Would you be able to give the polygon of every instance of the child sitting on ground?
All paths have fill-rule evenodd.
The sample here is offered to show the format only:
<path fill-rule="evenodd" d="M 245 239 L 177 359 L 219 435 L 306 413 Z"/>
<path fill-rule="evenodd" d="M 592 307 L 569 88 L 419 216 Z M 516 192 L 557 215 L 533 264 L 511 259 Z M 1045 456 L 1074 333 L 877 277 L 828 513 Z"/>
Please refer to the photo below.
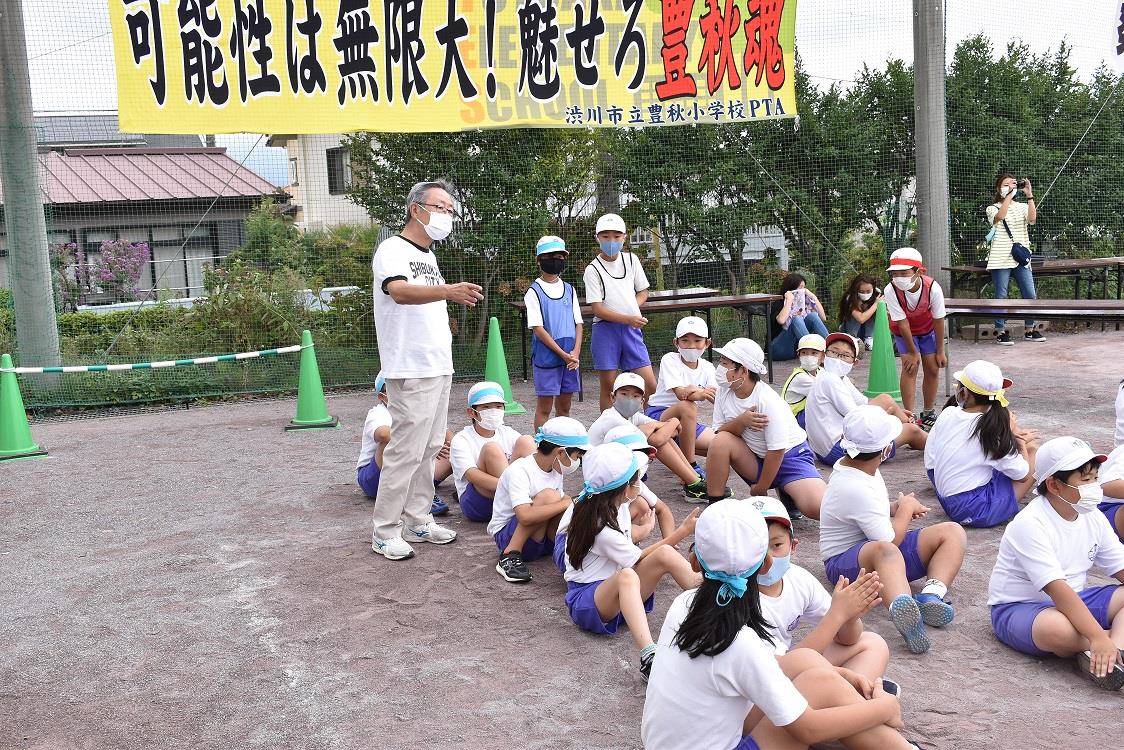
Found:
<path fill-rule="evenodd" d="M 881 293 L 873 276 L 861 272 L 853 278 L 840 301 L 840 321 L 844 332 L 863 341 L 868 351 L 873 349 L 874 324 L 877 306 Z"/>
<path fill-rule="evenodd" d="M 1088 586 L 1087 574 L 1094 565 L 1124 583 L 1124 547 L 1101 512 L 1097 511 L 1101 493 L 1097 472 L 1107 456 L 1095 454 L 1086 442 L 1070 436 L 1048 440 L 1037 450 L 1035 476 L 1039 494 L 1006 526 L 990 581 L 988 600 L 995 637 L 1010 647 L 1038 658 L 1052 654 L 1064 658 L 1076 657 L 1080 671 L 1100 686 L 1114 691 L 1124 687 L 1124 669 L 1121 665 L 1121 650 L 1124 646 L 1124 585 Z"/>
<path fill-rule="evenodd" d="M 579 367 L 583 330 L 578 298 L 573 286 L 560 278 L 569 254 L 562 239 L 555 236 L 543 236 L 536 245 L 536 259 L 542 274 L 530 286 L 524 297 L 528 326 L 533 332 L 531 352 L 536 400 L 534 426 L 536 430 L 550 417 L 552 408 L 557 416 L 569 416 L 573 393 L 581 390 Z"/>
<path fill-rule="evenodd" d="M 388 407 L 388 398 L 384 375 L 380 371 L 376 377 L 376 404 L 368 412 L 365 419 L 361 437 L 361 447 L 357 463 L 357 483 L 366 496 L 372 499 L 376 498 L 380 477 L 384 451 L 391 438 L 392 419 Z M 438 485 L 451 474 L 450 453 L 451 432 L 447 431 L 444 444 L 435 461 L 434 484 Z M 435 494 L 431 507 L 431 515 L 438 516 L 449 514 L 449 506 Z"/>
<path fill-rule="evenodd" d="M 811 390 L 815 378 L 820 372 L 823 364 L 826 340 L 818 334 L 807 334 L 799 340 L 797 348 L 798 366 L 794 367 L 781 389 L 781 397 L 790 405 L 800 427 L 806 429 L 806 409 L 807 397 Z"/>
<path fill-rule="evenodd" d="M 903 429 L 891 448 L 889 458 L 894 458 L 898 445 L 907 445 L 917 450 L 925 449 L 926 434 L 888 394 L 881 394 L 871 399 L 856 388 L 848 376 L 858 358 L 860 346 L 855 338 L 845 333 L 833 333 L 828 336 L 823 372 L 813 383 L 806 409 L 808 442 L 819 461 L 828 466 L 833 466 L 844 454 L 840 444 L 843 420 L 854 407 L 867 404 L 877 406 L 904 423 Z"/>
<path fill-rule="evenodd" d="M 900 704 L 876 683 L 850 672 L 847 678 L 816 653 L 802 648 L 776 658 L 769 625 L 763 616 L 756 575 L 768 573 L 772 563 L 767 554 L 768 533 L 764 519 L 750 501 L 727 499 L 707 507 L 697 521 L 690 563 L 705 577 L 698 589 L 680 594 L 670 606 L 662 628 L 646 694 L 641 734 L 646 750 L 752 750 L 806 746 L 844 737 L 848 747 L 886 749 L 918 747 L 900 736 Z"/>
<path fill-rule="evenodd" d="M 533 579 L 526 562 L 551 555 L 559 522 L 572 500 L 563 491 L 563 477 L 579 471 L 581 463 L 581 456 L 589 446 L 584 425 L 569 417 L 554 417 L 546 422 L 536 433 L 537 450 L 533 454 L 514 460 L 502 474 L 496 488 L 491 519 L 487 527 L 501 553 L 496 570 L 507 582 L 526 583 Z"/>
<path fill-rule="evenodd" d="M 1099 479 L 1104 495 L 1103 501 L 1098 507 L 1103 512 L 1119 538 L 1124 540 L 1124 513 L 1119 513 L 1120 508 L 1124 506 L 1124 442 L 1115 448 L 1108 456 L 1107 460 L 1100 468 Z"/>
<path fill-rule="evenodd" d="M 606 437 L 606 442 L 619 443 L 633 451 L 640 463 L 640 501 L 633 503 L 631 516 L 634 529 L 647 527 L 642 537 L 634 535 L 634 540 L 638 543 L 646 539 L 652 530 L 652 518 L 658 523 L 662 537 L 666 538 L 675 528 L 674 516 L 667 504 L 660 500 L 644 481 L 650 461 L 656 453 L 640 430 L 629 425 L 621 425 L 609 431 Z"/>
<path fill-rule="evenodd" d="M 732 469 L 751 486 L 750 495 L 763 496 L 773 487 L 783 492 L 782 500 L 789 496 L 796 510 L 812 518 L 818 518 L 825 485 L 815 466 L 804 430 L 800 428 L 788 405 L 761 377 L 767 372 L 761 346 L 749 339 L 737 337 L 715 352 L 721 356 L 718 372 L 719 391 L 716 398 L 713 417 L 716 436 L 707 457 L 707 484 L 710 502 L 718 500 Z"/>
<path fill-rule="evenodd" d="M 641 550 L 631 538 L 630 504 L 639 499 L 640 461 L 631 450 L 617 443 L 608 443 L 590 449 L 583 460 L 584 485 L 571 510 L 566 542 L 565 579 L 567 583 L 566 604 L 573 622 L 582 629 L 595 634 L 614 634 L 622 622 L 627 624 L 640 653 L 640 669 L 643 679 L 647 680 L 655 650 L 646 615 L 653 607 L 653 591 L 665 575 L 670 575 L 683 590 L 697 587 L 702 580 L 675 546 L 694 531 L 697 511 L 691 514 L 678 529 L 660 542 Z"/>
<path fill-rule="evenodd" d="M 925 467 L 938 499 L 949 518 L 965 526 L 990 527 L 1010 520 L 1018 511 L 1020 502 L 1034 486 L 1033 469 L 1037 446 L 1036 433 L 1019 429 L 1004 394 L 1012 384 L 993 363 L 977 359 L 953 376 L 957 383 L 954 405 L 944 407 L 930 433 L 925 450 Z"/>
<path fill-rule="evenodd" d="M 462 514 L 471 521 L 486 522 L 491 518 L 493 498 L 499 478 L 511 461 L 533 453 L 536 448 L 531 437 L 522 435 L 504 423 L 506 400 L 501 386 L 495 382 L 486 381 L 473 385 L 468 394 L 466 413 L 472 421 L 454 436 L 450 444 L 450 460 Z"/>
<path fill-rule="evenodd" d="M 862 569 L 877 572 L 883 587 L 882 598 L 892 621 L 913 653 L 926 653 L 932 644 L 924 626 L 941 627 L 952 621 L 956 610 L 944 598 L 963 562 L 966 544 L 965 529 L 950 521 L 920 529 L 908 530 L 913 519 L 922 517 L 929 511 L 912 494 L 900 496 L 891 504 L 879 467 L 903 429 L 902 422 L 877 406 L 865 405 L 854 408 L 844 419 L 842 445 L 847 454 L 834 467 L 822 505 L 820 521 L 820 548 L 828 580 L 857 579 Z M 920 593 L 912 597 L 909 582 L 928 577 Z"/>
<path fill-rule="evenodd" d="M 921 254 L 913 248 L 900 248 L 892 253 L 888 270 L 891 280 L 884 293 L 896 349 L 901 358 L 900 388 L 903 406 L 910 414 L 915 413 L 916 381 L 919 367 L 923 369 L 924 377 L 922 385 L 923 408 L 917 423 L 927 432 L 936 421 L 935 403 L 940 369 L 946 366 L 945 345 L 945 308 L 943 290 L 932 277 L 926 275 Z"/>
<path fill-rule="evenodd" d="M 848 669 L 863 675 L 873 682 L 883 677 L 889 660 L 889 651 L 885 640 L 876 633 L 864 630 L 861 616 L 881 603 L 881 584 L 876 573 L 861 571 L 855 582 L 840 577 L 831 595 L 805 568 L 790 562 L 799 542 L 794 536 L 789 515 L 779 500 L 768 496 L 750 499 L 766 520 L 769 530 L 769 553 L 772 563 L 769 572 L 758 574 L 757 581 L 761 596 L 762 614 L 773 627 L 777 655 L 782 655 L 795 648 L 808 648 L 820 653 L 834 666 Z M 794 632 L 802 623 L 815 626 L 796 646 L 792 645 Z"/>

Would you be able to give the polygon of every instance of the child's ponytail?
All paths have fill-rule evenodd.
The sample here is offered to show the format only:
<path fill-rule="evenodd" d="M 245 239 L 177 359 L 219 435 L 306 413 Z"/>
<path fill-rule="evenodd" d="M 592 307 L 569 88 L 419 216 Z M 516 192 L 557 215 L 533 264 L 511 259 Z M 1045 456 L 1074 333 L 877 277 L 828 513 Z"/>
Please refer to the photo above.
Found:
<path fill-rule="evenodd" d="M 746 592 L 740 597 L 724 598 L 725 604 L 719 604 L 722 582 L 705 578 L 695 594 L 687 615 L 681 624 L 674 640 L 675 646 L 693 658 L 700 656 L 716 656 L 729 648 L 743 627 L 750 627 L 764 642 L 773 643 L 770 628 L 761 611 L 756 575 L 750 575 L 746 580 Z"/>
<path fill-rule="evenodd" d="M 969 399 L 977 405 L 982 405 L 987 407 L 974 428 L 972 436 L 978 438 L 985 455 L 994 460 L 999 460 L 1018 451 L 1018 444 L 1011 426 L 1011 416 L 1009 410 L 996 401 L 992 401 L 986 396 L 964 389 Z"/>
<path fill-rule="evenodd" d="M 580 569 L 598 534 L 603 528 L 610 528 L 624 534 L 618 523 L 617 501 L 628 485 L 627 483 L 615 489 L 585 497 L 575 501 L 570 524 L 567 531 L 566 552 L 572 567 L 576 570 Z"/>

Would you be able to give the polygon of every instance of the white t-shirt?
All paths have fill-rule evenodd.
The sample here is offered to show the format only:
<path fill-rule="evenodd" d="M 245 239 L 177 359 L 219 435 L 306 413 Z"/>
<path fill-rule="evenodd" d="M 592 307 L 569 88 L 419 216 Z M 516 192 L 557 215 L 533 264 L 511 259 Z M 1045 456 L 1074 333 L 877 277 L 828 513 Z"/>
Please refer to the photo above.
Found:
<path fill-rule="evenodd" d="M 987 205 L 986 212 L 989 226 L 994 226 L 996 231 L 991 244 L 986 269 L 997 269 L 1014 268 L 1018 265 L 1010 254 L 1014 240 L 1029 248 L 1030 244 L 1028 226 L 1029 204 L 1012 200 L 1004 217 L 1011 232 L 1010 238 L 1001 220 L 997 225 L 994 220 L 1000 209 L 1000 204 Z"/>
<path fill-rule="evenodd" d="M 1122 382 L 1118 390 L 1115 403 L 1116 423 L 1114 438 L 1114 446 L 1124 445 L 1124 382 Z"/>
<path fill-rule="evenodd" d="M 820 511 L 820 537 L 821 559 L 826 560 L 845 551 L 857 543 L 865 541 L 880 541 L 893 542 L 895 535 L 890 514 L 890 503 L 886 486 L 879 470 L 873 476 L 853 467 L 837 463 L 827 484 Z"/>
<path fill-rule="evenodd" d="M 374 433 L 382 426 L 391 427 L 392 420 L 388 407 L 380 402 L 370 409 L 365 419 L 361 437 L 361 447 L 356 468 L 358 469 L 369 464 L 373 460 L 379 446 L 379 441 L 375 440 Z"/>
<path fill-rule="evenodd" d="M 401 279 L 412 285 L 437 286 L 445 283 L 433 252 L 424 250 L 398 235 L 385 239 L 378 247 L 372 260 L 374 283 L 374 314 L 381 369 L 386 379 L 425 378 L 449 375 L 454 373 L 451 350 L 452 338 L 446 302 L 441 300 L 419 305 L 402 305 L 395 302 L 385 287 L 390 281 Z"/>
<path fill-rule="evenodd" d="M 705 359 L 698 360 L 694 369 L 690 368 L 682 359 L 677 352 L 669 352 L 661 358 L 656 389 L 649 399 L 649 406 L 663 408 L 671 407 L 680 401 L 674 392 L 674 388 L 693 386 L 704 388 L 717 388 L 716 372 L 713 364 Z"/>
<path fill-rule="evenodd" d="M 479 434 L 473 424 L 468 424 L 450 440 L 449 458 L 458 496 L 462 495 L 467 489 L 469 482 L 465 474 L 469 469 L 478 466 L 480 452 L 487 443 L 498 441 L 509 461 L 514 450 L 515 443 L 521 435 L 517 431 L 506 425 L 501 426 L 492 437 L 486 437 Z"/>
<path fill-rule="evenodd" d="M 1108 455 L 1108 459 L 1100 468 L 1098 474 L 1098 482 L 1103 485 L 1118 480 L 1124 479 L 1124 444 L 1120 444 Z M 1120 498 L 1106 495 L 1104 499 L 1105 502 L 1118 503 L 1124 503 L 1124 497 Z"/>
<path fill-rule="evenodd" d="M 661 630 L 650 680 L 647 686 L 642 725 L 642 739 L 646 750 L 730 750 L 741 742 L 744 719 L 755 704 L 759 707 L 776 726 L 787 726 L 799 718 L 808 708 L 808 703 L 782 671 L 773 646 L 747 627 L 742 629 L 728 648 L 719 655 L 692 658 L 672 643 L 697 590 L 682 592 L 671 604 Z"/>
<path fill-rule="evenodd" d="M 650 287 L 640 259 L 630 252 L 622 251 L 614 261 L 607 262 L 598 255 L 585 269 L 583 276 L 587 304 L 604 302 L 609 310 L 626 315 L 639 316 L 640 310 L 635 294 Z M 595 315 L 594 322 L 600 320 Z"/>
<path fill-rule="evenodd" d="M 621 529 L 619 532 L 607 527 L 603 528 L 597 535 L 590 550 L 584 558 L 580 570 L 572 567 L 568 554 L 565 559 L 566 567 L 564 577 L 567 582 L 582 583 L 591 583 L 605 580 L 623 569 L 632 567 L 639 560 L 642 550 L 631 541 L 631 517 L 628 503 L 624 503 L 618 508 L 617 522 Z M 567 520 L 567 531 L 572 519 L 572 512 Z"/>
<path fill-rule="evenodd" d="M 806 398 L 810 392 L 814 382 L 819 373 L 822 368 L 818 368 L 815 375 L 806 371 L 801 368 L 799 371 L 794 372 L 783 391 L 782 396 L 787 403 L 792 404 L 797 404 Z"/>
<path fill-rule="evenodd" d="M 539 297 L 534 289 L 528 288 L 524 298 L 527 315 L 528 328 L 532 329 L 544 325 L 540 304 Z M 564 282 L 560 279 L 555 282 L 547 282 L 540 278 L 535 281 L 547 296 L 555 300 L 561 299 L 564 293 Z M 575 324 L 580 326 L 582 321 L 579 296 L 576 290 L 572 296 L 574 320 Z"/>
<path fill-rule="evenodd" d="M 1016 602 L 1053 602 L 1042 589 L 1052 581 L 1063 580 L 1077 593 L 1086 588 L 1088 572 L 1095 564 L 1111 576 L 1124 569 L 1124 547 L 1103 513 L 1096 511 L 1080 515 L 1073 521 L 1064 520 L 1043 496 L 1036 496 L 1007 526 L 1002 537 L 996 562 L 991 575 L 988 594 L 988 605 Z"/>
<path fill-rule="evenodd" d="M 769 450 L 787 450 L 798 445 L 806 440 L 806 433 L 798 424 L 788 404 L 765 381 L 758 381 L 748 397 L 740 399 L 732 389 L 727 387 L 718 388 L 713 413 L 713 428 L 716 432 L 725 423 L 739 416 L 751 407 L 756 406 L 758 411 L 767 415 L 769 420 L 764 430 L 744 429 L 742 436 L 750 450 L 763 459 Z"/>
<path fill-rule="evenodd" d="M 844 417 L 855 407 L 867 404 L 869 399 L 857 389 L 848 377 L 840 377 L 825 371 L 815 378 L 805 408 L 805 424 L 809 445 L 816 454 L 822 456 L 827 455 L 842 436 Z"/>
<path fill-rule="evenodd" d="M 896 292 L 896 288 L 892 283 L 887 285 L 884 290 L 882 299 L 886 302 L 888 314 L 892 321 L 906 320 L 906 313 L 899 304 Z M 931 316 L 935 319 L 943 319 L 945 315 L 945 299 L 943 291 L 938 282 L 933 281 L 930 292 L 930 308 Z M 916 292 L 908 291 L 903 292 L 909 309 L 915 309 L 925 288 L 923 282 L 921 286 Z"/>
<path fill-rule="evenodd" d="M 957 406 L 944 408 L 929 434 L 924 453 L 925 470 L 933 470 L 937 494 L 946 497 L 985 486 L 991 480 L 993 468 L 1015 481 L 1025 478 L 1030 470 L 1028 463 L 1017 451 L 997 461 L 986 455 L 978 437 L 973 437 L 972 433 L 983 414 L 968 412 Z"/>
<path fill-rule="evenodd" d="M 795 630 L 801 624 L 816 625 L 823 619 L 831 605 L 831 595 L 810 572 L 793 563 L 782 578 L 783 586 L 779 596 L 774 597 L 761 593 L 760 600 L 762 613 L 767 621 L 774 626 L 776 655 L 782 655 L 791 649 Z"/>
<path fill-rule="evenodd" d="M 535 459 L 535 453 L 513 461 L 499 478 L 494 498 L 492 516 L 487 528 L 490 535 L 494 535 L 504 528 L 510 519 L 515 515 L 514 506 L 531 503 L 535 495 L 545 489 L 553 489 L 563 493 L 563 475 L 556 470 L 543 471 L 538 465 Z"/>
<path fill-rule="evenodd" d="M 588 429 L 588 437 L 590 446 L 597 446 L 603 443 L 608 432 L 621 425 L 632 425 L 638 427 L 645 424 L 653 423 L 657 421 L 639 411 L 627 420 L 613 407 L 608 407 Z"/>

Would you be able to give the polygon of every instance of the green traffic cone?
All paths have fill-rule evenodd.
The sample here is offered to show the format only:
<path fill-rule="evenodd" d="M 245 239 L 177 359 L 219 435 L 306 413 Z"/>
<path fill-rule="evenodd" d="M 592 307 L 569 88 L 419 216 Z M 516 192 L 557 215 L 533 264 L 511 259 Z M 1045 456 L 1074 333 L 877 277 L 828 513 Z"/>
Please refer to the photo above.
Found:
<path fill-rule="evenodd" d="M 883 300 L 878 300 L 875 319 L 874 342 L 869 368 L 868 386 L 865 395 L 872 398 L 885 393 L 891 395 L 896 401 L 901 402 L 900 381 L 891 334 L 886 304 Z"/>
<path fill-rule="evenodd" d="M 505 414 L 517 415 L 526 413 L 525 407 L 515 401 L 511 388 L 508 369 L 500 334 L 499 321 L 495 316 L 490 318 L 485 371 L 485 380 L 496 382 L 502 387 L 506 403 Z"/>
<path fill-rule="evenodd" d="M 296 430 L 333 428 L 338 426 L 338 418 L 331 416 L 328 412 L 310 331 L 304 329 L 301 341 L 302 349 L 301 353 L 296 416 L 284 429 L 288 431 Z"/>
<path fill-rule="evenodd" d="M 48 455 L 46 451 L 33 441 L 16 374 L 12 372 L 0 372 L 0 461 Z M 10 355 L 6 353 L 0 357 L 0 368 L 7 369 L 13 368 L 13 362 Z"/>

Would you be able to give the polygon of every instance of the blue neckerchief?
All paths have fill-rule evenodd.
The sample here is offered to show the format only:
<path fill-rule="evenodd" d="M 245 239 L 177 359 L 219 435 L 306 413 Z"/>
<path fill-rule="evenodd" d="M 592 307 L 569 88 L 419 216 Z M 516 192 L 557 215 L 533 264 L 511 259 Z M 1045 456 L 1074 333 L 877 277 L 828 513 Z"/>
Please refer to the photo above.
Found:
<path fill-rule="evenodd" d="M 470 407 L 474 407 L 482 401 L 480 400 L 484 397 L 494 396 L 499 397 L 500 401 L 506 404 L 506 397 L 501 389 L 491 388 L 485 388 L 473 394 L 472 399 L 469 404 Z"/>
<path fill-rule="evenodd" d="M 764 562 L 764 558 L 751 568 L 741 573 L 733 574 L 722 571 L 712 571 L 699 554 L 696 547 L 694 554 L 699 563 L 705 577 L 723 583 L 716 596 L 716 601 L 719 606 L 726 606 L 735 598 L 742 598 L 746 593 L 749 577 L 755 574 Z"/>
<path fill-rule="evenodd" d="M 588 437 L 584 435 L 554 435 L 544 432 L 540 427 L 534 436 L 534 440 L 537 445 L 544 440 L 555 445 L 562 447 L 575 447 L 584 448 L 588 447 Z"/>

